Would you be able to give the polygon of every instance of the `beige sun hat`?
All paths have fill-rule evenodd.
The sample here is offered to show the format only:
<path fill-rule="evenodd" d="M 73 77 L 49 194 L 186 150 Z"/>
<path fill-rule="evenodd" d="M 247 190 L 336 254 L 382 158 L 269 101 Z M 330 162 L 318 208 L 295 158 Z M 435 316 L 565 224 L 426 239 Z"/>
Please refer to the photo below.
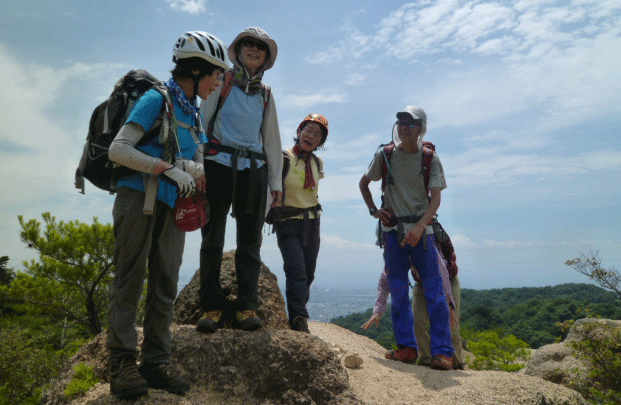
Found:
<path fill-rule="evenodd" d="M 269 48 L 269 54 L 263 68 L 263 72 L 269 69 L 273 66 L 276 59 L 278 49 L 276 43 L 263 29 L 256 27 L 249 27 L 236 36 L 228 48 L 228 54 L 230 59 L 234 64 L 239 65 L 239 61 L 237 59 L 236 50 L 238 42 L 243 38 L 250 37 L 265 42 Z"/>

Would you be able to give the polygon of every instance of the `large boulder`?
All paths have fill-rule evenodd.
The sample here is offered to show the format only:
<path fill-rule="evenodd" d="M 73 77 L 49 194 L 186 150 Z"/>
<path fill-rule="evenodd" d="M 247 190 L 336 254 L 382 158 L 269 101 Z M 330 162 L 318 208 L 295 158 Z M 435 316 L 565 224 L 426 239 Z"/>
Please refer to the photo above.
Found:
<path fill-rule="evenodd" d="M 266 266 L 262 264 L 258 285 L 259 305 L 258 314 L 263 321 L 265 329 L 290 329 L 283 297 L 277 282 L 277 278 Z M 202 313 L 199 306 L 200 272 L 197 270 L 190 282 L 182 289 L 175 302 L 173 323 L 196 325 Z M 237 297 L 237 285 L 235 269 L 234 251 L 224 253 L 222 260 L 220 282 L 229 304 L 229 309 L 223 313 L 223 329 L 238 329 L 238 326 L 234 320 L 235 316 L 233 304 Z"/>
<path fill-rule="evenodd" d="M 581 387 L 587 387 L 592 385 L 589 375 L 589 365 L 583 360 L 576 357 L 572 348 L 571 343 L 584 339 L 585 326 L 590 325 L 608 325 L 621 330 L 621 321 L 589 318 L 585 318 L 575 322 L 570 329 L 566 338 L 563 342 L 543 346 L 535 351 L 525 368 L 524 374 L 542 378 L 546 380 L 572 388 Z"/>
<path fill-rule="evenodd" d="M 291 405 L 295 404 L 362 405 L 349 388 L 348 375 L 331 347 L 318 337 L 289 330 L 273 330 L 266 329 L 254 332 L 246 332 L 238 330 L 220 330 L 213 334 L 198 333 L 192 325 L 175 325 L 171 328 L 173 341 L 172 365 L 179 375 L 191 382 L 192 388 L 185 398 L 150 388 L 149 394 L 134 403 L 154 405 L 255 404 Z M 110 393 L 107 366 L 106 333 L 104 332 L 82 347 L 69 363 L 44 400 L 43 405 L 80 404 L 98 405 L 127 403 L 118 400 Z M 73 366 L 82 362 L 91 367 L 101 383 L 89 390 L 85 396 L 71 400 L 64 395 L 65 386 L 75 377 Z"/>

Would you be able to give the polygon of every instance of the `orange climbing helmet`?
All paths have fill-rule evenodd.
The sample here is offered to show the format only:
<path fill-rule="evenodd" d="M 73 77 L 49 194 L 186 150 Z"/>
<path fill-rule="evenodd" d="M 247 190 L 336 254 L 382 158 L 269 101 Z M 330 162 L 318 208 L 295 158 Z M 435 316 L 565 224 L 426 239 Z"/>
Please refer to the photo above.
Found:
<path fill-rule="evenodd" d="M 312 113 L 305 117 L 299 125 L 298 132 L 302 130 L 307 123 L 311 121 L 317 123 L 322 126 L 324 134 L 323 138 L 320 144 L 324 143 L 328 135 L 329 129 L 328 121 L 323 115 Z"/>

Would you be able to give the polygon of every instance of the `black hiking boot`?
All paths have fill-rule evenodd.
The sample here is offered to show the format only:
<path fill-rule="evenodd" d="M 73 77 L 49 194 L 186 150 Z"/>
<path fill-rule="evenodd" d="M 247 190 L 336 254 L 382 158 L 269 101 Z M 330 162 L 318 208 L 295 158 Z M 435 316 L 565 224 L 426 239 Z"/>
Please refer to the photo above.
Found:
<path fill-rule="evenodd" d="M 293 330 L 310 334 L 310 331 L 308 327 L 307 318 L 301 316 L 297 316 L 297 317 L 290 321 L 290 325 Z"/>
<path fill-rule="evenodd" d="M 109 360 L 110 384 L 110 391 L 119 399 L 123 399 L 134 400 L 148 393 L 148 385 L 146 380 L 140 375 L 136 362 L 136 358 L 132 355 L 125 355 L 117 358 Z"/>
<path fill-rule="evenodd" d="M 165 363 L 158 364 L 142 363 L 139 369 L 140 373 L 145 380 L 149 388 L 157 389 L 161 389 L 173 394 L 183 395 L 190 390 L 190 384 L 178 377 L 171 366 Z"/>

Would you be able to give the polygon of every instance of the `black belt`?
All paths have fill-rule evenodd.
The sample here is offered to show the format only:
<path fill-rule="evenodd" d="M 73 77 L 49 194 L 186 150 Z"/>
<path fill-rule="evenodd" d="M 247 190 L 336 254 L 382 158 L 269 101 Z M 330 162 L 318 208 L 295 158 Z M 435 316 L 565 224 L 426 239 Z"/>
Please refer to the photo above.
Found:
<path fill-rule="evenodd" d="M 404 224 L 407 223 L 415 223 L 419 221 L 423 216 L 417 216 L 412 215 L 408 216 L 397 217 L 397 227 L 398 241 L 400 245 L 405 235 Z M 426 227 L 421 236 L 423 240 L 423 250 L 427 250 L 428 246 L 426 234 Z"/>
<path fill-rule="evenodd" d="M 275 207 L 274 210 L 275 218 L 275 222 L 279 222 L 283 220 L 301 215 L 303 216 L 303 227 L 302 236 L 303 246 L 308 246 L 308 239 L 310 231 L 310 221 L 309 223 L 310 217 L 309 213 L 313 212 L 315 216 L 315 219 L 319 219 L 318 212 L 322 210 L 321 205 L 317 204 L 316 206 L 306 208 L 286 207 Z"/>

